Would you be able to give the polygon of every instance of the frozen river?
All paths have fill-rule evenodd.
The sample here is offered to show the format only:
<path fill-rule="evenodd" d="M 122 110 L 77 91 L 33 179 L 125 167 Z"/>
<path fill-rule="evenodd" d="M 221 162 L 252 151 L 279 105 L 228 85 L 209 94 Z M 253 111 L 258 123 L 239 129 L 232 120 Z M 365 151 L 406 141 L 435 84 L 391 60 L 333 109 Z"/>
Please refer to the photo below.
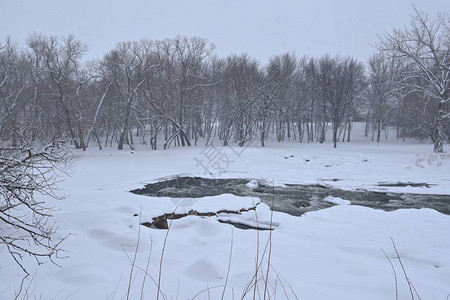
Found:
<path fill-rule="evenodd" d="M 247 185 L 252 180 L 246 179 L 210 179 L 198 177 L 178 177 L 145 185 L 142 189 L 131 191 L 136 194 L 160 197 L 183 198 L 195 198 L 218 195 L 228 193 L 240 196 L 251 196 L 259 199 L 277 211 L 284 212 L 296 216 L 300 216 L 306 212 L 318 210 L 332 206 L 333 204 L 323 200 L 327 197 L 334 197 L 349 200 L 351 204 L 389 211 L 404 208 L 431 208 L 448 215 L 450 214 L 450 195 L 440 195 L 405 193 L 396 193 L 362 190 L 343 190 L 331 187 L 326 184 L 304 185 L 291 184 L 283 186 L 273 186 L 269 183 L 261 181 Z M 393 183 L 389 184 L 380 184 L 380 186 L 402 186 L 409 185 L 413 187 L 427 187 L 426 183 Z"/>

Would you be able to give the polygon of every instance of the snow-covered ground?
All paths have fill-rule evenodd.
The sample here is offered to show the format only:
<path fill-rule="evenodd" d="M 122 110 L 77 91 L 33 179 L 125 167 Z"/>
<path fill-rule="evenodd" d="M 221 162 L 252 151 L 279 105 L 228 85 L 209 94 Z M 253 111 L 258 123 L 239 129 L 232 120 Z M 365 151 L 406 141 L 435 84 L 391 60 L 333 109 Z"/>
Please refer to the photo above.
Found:
<path fill-rule="evenodd" d="M 247 289 L 247 299 L 253 299 L 252 279 L 255 273 L 255 265 L 260 264 L 257 299 L 263 298 L 265 282 L 268 273 L 268 290 L 274 299 L 396 299 L 395 279 L 392 264 L 397 275 L 399 299 L 411 299 L 410 291 L 391 240 L 394 241 L 407 275 L 422 299 L 445 299 L 450 293 L 450 217 L 430 209 L 406 209 L 388 212 L 352 205 L 338 205 L 298 217 L 276 212 L 272 215 L 267 205 L 260 203 L 255 211 L 244 212 L 240 215 L 221 215 L 209 217 L 190 216 L 173 221 L 169 231 L 147 228 L 138 224 L 152 221 L 152 217 L 172 212 L 233 210 L 253 207 L 260 200 L 226 194 L 198 199 L 171 199 L 135 195 L 128 191 L 161 179 L 180 175 L 222 178 L 246 178 L 254 181 L 249 184 L 250 189 L 257 186 L 257 181 L 264 180 L 280 185 L 288 183 L 325 183 L 345 189 L 363 188 L 383 191 L 450 194 L 450 157 L 432 156 L 432 145 L 389 141 L 377 144 L 356 136 L 353 143 L 341 143 L 336 150 L 329 144 L 269 143 L 264 149 L 255 142 L 247 148 L 209 147 L 174 148 L 155 151 L 141 149 L 136 151 L 107 149 L 100 151 L 93 149 L 79 154 L 70 175 L 61 183 L 59 192 L 68 195 L 64 201 L 45 200 L 56 209 L 54 220 L 60 225 L 55 239 L 71 234 L 62 245 L 67 257 L 56 261 L 61 267 L 49 263 L 36 267 L 32 259 L 23 261 L 32 275 L 25 282 L 30 298 L 47 299 L 125 299 L 131 278 L 130 299 L 156 299 L 158 278 L 161 274 L 161 299 L 191 299 L 200 293 L 195 299 L 220 299 L 224 290 L 224 299 L 240 299 Z M 0 247 L 0 299 L 13 299 L 24 273 L 11 260 L 5 248 Z M 218 222 L 219 218 L 238 219 L 243 223 L 273 227 L 273 231 L 244 230 Z M 379 182 L 389 183 L 404 182 L 434 184 L 429 187 L 380 187 Z M 336 203 L 346 203 L 343 199 L 329 198 Z M 133 272 L 130 263 L 136 255 Z M 269 252 L 271 266 L 267 274 Z M 161 261 L 165 241 L 164 255 Z"/>

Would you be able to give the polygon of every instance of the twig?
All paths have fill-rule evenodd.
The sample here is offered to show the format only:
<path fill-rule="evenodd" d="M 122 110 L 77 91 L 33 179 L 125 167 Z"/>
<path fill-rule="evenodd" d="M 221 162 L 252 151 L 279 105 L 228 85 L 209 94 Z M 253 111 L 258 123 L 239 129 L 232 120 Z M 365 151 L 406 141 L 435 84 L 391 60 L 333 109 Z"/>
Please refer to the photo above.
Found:
<path fill-rule="evenodd" d="M 256 298 L 257 284 L 258 280 L 257 279 L 259 268 L 259 246 L 260 240 L 259 231 L 257 231 L 257 240 L 256 255 L 256 259 L 255 263 L 256 263 L 254 276 L 255 282 L 253 296 L 253 300 L 257 299 Z M 258 213 L 257 212 L 255 208 L 255 216 L 257 227 L 259 227 Z M 253 199 L 252 200 L 253 202 Z"/>
<path fill-rule="evenodd" d="M 397 275 L 394 267 L 391 260 L 388 256 L 386 252 L 382 249 L 381 249 L 388 260 L 391 266 L 392 270 L 394 274 L 395 283 L 396 299 L 397 300 L 398 300 L 398 288 Z"/>
<path fill-rule="evenodd" d="M 272 230 L 273 218 L 274 198 L 274 181 L 273 179 L 272 188 L 272 199 L 270 223 L 269 222 L 270 229 L 268 242 L 269 246 L 268 256 L 267 267 L 265 278 L 266 278 L 265 283 L 264 291 L 264 295 L 263 299 L 265 300 L 266 298 L 267 290 L 268 288 L 269 274 L 271 262 L 272 242 Z"/>
<path fill-rule="evenodd" d="M 151 279 L 155 286 L 156 288 L 158 285 L 158 284 L 155 278 L 149 274 L 146 270 L 138 266 L 134 266 L 145 274 L 145 276 L 147 276 Z M 163 298 L 163 299 L 167 300 L 167 297 L 163 291 L 160 291 Z"/>
<path fill-rule="evenodd" d="M 414 291 L 418 298 L 421 300 L 421 298 L 418 293 L 414 286 L 407 275 L 406 271 L 403 264 L 400 256 L 398 252 L 394 241 L 392 237 L 390 237 L 391 240 L 398 259 L 402 269 L 405 277 L 407 281 L 411 295 L 411 298 L 414 300 L 414 295 L 413 291 Z"/>
<path fill-rule="evenodd" d="M 151 236 L 150 235 L 151 239 L 150 244 L 150 248 L 148 257 L 145 272 L 147 275 L 148 271 L 150 263 L 152 251 L 153 245 L 153 240 Z M 142 300 L 144 299 L 144 290 L 146 278 L 146 276 L 144 276 L 142 283 L 141 289 L 141 293 L 140 298 Z M 140 221 L 139 224 L 141 223 Z"/>
<path fill-rule="evenodd" d="M 158 278 L 157 291 L 157 295 L 156 300 L 159 300 L 159 296 L 161 292 L 161 282 L 162 272 L 163 260 L 166 244 L 168 236 L 172 224 L 171 220 L 168 225 L 168 229 L 167 229 L 163 244 L 163 246 L 161 254 L 159 267 Z"/>
<path fill-rule="evenodd" d="M 222 287 L 222 285 L 217 286 L 209 287 L 208 287 L 202 290 L 195 295 L 194 296 L 194 297 L 189 300 L 194 300 L 196 298 L 200 295 L 204 293 L 205 292 L 209 292 L 209 290 Z"/>
<path fill-rule="evenodd" d="M 292 288 L 290 284 L 288 285 L 291 291 L 296 299 L 299 300 L 299 299 L 296 294 Z"/>
<path fill-rule="evenodd" d="M 230 252 L 228 266 L 227 270 L 226 277 L 222 293 L 221 298 L 221 300 L 225 299 L 224 298 L 225 293 L 228 281 L 230 271 L 231 267 L 232 258 L 233 244 L 233 228 L 231 228 L 231 235 Z"/>
<path fill-rule="evenodd" d="M 14 300 L 17 300 L 18 298 L 21 294 L 23 289 L 24 283 L 24 282 L 27 278 L 29 275 L 28 273 L 22 278 L 21 283 L 19 289 L 19 290 L 16 294 L 14 298 Z"/>
<path fill-rule="evenodd" d="M 274 272 L 276 274 L 277 280 L 280 284 L 283 290 L 287 300 L 288 298 L 289 300 L 289 297 L 286 289 L 280 277 L 278 272 L 276 271 L 272 265 L 270 265 L 271 268 Z M 293 292 L 294 296 L 295 294 L 292 289 L 291 287 L 291 291 Z M 275 290 L 274 292 L 276 292 Z M 290 288 L 290 285 L 289 286 Z"/>
<path fill-rule="evenodd" d="M 122 275 L 121 275 L 117 284 L 114 290 L 114 291 L 111 296 L 111 299 L 114 299 L 117 292 L 118 288 L 120 284 L 121 278 L 122 280 Z M 108 296 L 106 296 L 106 299 L 108 299 Z"/>
<path fill-rule="evenodd" d="M 140 241 L 140 234 L 141 226 L 139 225 L 138 228 L 138 236 L 136 244 L 136 247 L 133 259 L 131 264 L 131 268 L 129 276 L 129 280 L 128 284 L 127 293 L 126 299 L 129 300 L 130 298 L 130 294 L 132 282 L 132 277 L 135 264 L 137 257 Z M 140 225 L 142 211 L 142 207 L 141 206 L 139 217 L 139 223 Z"/>

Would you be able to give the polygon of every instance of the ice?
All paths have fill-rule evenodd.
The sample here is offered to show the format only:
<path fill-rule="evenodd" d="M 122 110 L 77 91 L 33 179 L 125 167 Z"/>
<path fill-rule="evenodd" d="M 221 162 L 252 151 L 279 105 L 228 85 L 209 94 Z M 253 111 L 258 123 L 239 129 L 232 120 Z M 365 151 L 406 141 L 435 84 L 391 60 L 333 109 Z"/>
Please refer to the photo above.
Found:
<path fill-rule="evenodd" d="M 324 198 L 323 201 L 333 204 L 338 205 L 350 205 L 351 203 L 351 201 L 347 200 L 345 200 L 339 197 L 328 196 Z"/>
<path fill-rule="evenodd" d="M 251 181 L 246 184 L 246 185 L 248 188 L 253 189 L 258 188 L 259 184 L 257 180 L 251 180 Z"/>

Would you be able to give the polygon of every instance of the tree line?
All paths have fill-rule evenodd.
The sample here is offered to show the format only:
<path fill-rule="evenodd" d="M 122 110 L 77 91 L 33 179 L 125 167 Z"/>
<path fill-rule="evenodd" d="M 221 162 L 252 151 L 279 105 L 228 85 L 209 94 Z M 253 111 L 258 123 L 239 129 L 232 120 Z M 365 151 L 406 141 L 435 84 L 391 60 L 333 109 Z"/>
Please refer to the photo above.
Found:
<path fill-rule="evenodd" d="M 417 12 L 409 26 L 383 35 L 377 43 L 377 51 L 365 64 L 354 58 L 327 54 L 320 57 L 299 57 L 292 53 L 274 55 L 265 66 L 247 54 L 232 54 L 224 58 L 214 55 L 214 46 L 205 39 L 181 37 L 157 41 L 120 42 L 100 59 L 85 63 L 82 59 L 88 48 L 72 35 L 60 37 L 31 34 L 27 40 L 26 47 L 20 47 L 9 37 L 0 43 L 0 143 L 13 147 L 39 142 L 68 141 L 81 150 L 93 145 L 101 149 L 108 146 L 123 148 L 143 144 L 152 148 L 206 144 L 218 139 L 224 145 L 235 144 L 241 147 L 257 137 L 262 147 L 270 134 L 280 142 L 287 140 L 322 143 L 328 138 L 332 140 L 335 148 L 340 140 L 350 142 L 353 121 L 366 122 L 366 136 L 371 135 L 373 141 L 380 142 L 384 128 L 395 127 L 399 138 L 411 137 L 430 138 L 433 142 L 435 152 L 443 152 L 443 144 L 449 141 L 450 131 L 449 91 L 450 81 L 450 21 L 445 13 L 432 20 L 426 14 Z"/>

